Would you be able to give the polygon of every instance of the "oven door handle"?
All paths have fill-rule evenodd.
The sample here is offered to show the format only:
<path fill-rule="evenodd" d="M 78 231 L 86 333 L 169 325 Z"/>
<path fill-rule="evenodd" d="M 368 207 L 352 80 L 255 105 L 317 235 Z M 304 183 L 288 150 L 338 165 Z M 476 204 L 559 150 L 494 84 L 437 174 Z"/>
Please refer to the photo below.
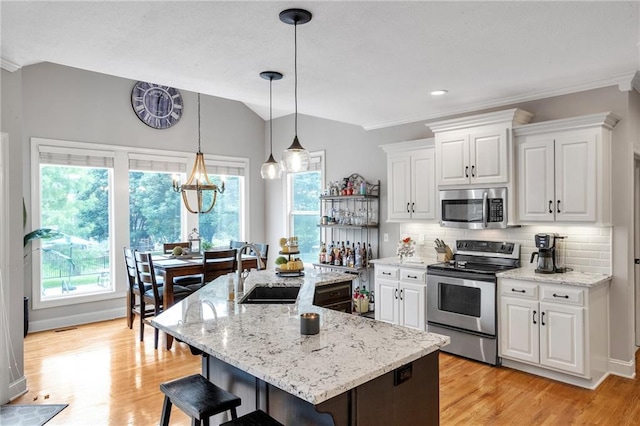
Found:
<path fill-rule="evenodd" d="M 488 193 L 484 191 L 483 196 L 483 223 L 485 228 L 489 227 L 488 226 L 489 214 L 489 204 Z"/>

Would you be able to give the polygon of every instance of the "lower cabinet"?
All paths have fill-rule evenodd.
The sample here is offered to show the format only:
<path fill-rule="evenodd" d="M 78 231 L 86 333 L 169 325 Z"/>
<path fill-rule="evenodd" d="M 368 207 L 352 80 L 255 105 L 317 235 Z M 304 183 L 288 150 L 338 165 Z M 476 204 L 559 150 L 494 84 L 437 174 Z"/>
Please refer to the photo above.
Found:
<path fill-rule="evenodd" d="M 499 279 L 499 355 L 505 360 L 512 360 L 525 363 L 529 365 L 578 376 L 587 379 L 600 379 L 607 371 L 604 360 L 607 356 L 607 316 L 602 314 L 607 312 L 607 291 L 606 286 L 596 289 L 509 279 Z M 589 382 L 575 384 L 590 387 Z"/>
<path fill-rule="evenodd" d="M 375 265 L 375 288 L 376 302 L 375 319 L 426 331 L 426 270 L 379 265 Z"/>
<path fill-rule="evenodd" d="M 348 313 L 352 313 L 352 281 L 345 281 L 316 287 L 315 291 L 313 304 L 317 306 Z"/>

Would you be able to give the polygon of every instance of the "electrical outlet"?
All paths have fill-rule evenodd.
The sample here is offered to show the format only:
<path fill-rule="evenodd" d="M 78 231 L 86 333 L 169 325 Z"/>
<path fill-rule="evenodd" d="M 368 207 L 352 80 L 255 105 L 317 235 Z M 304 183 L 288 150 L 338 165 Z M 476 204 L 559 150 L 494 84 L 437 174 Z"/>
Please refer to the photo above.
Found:
<path fill-rule="evenodd" d="M 424 234 L 420 234 L 418 238 L 418 245 L 423 246 L 425 245 L 425 236 Z"/>
<path fill-rule="evenodd" d="M 383 236 L 383 240 L 385 243 L 389 242 L 389 237 L 388 233 L 384 233 Z"/>

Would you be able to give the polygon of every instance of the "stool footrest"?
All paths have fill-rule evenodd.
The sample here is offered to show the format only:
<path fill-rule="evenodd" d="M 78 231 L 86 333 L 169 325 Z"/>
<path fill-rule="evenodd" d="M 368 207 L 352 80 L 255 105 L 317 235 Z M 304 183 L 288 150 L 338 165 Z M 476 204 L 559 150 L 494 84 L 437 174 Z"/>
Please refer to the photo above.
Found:
<path fill-rule="evenodd" d="M 257 410 L 252 412 L 237 418 L 237 419 L 226 422 L 219 426 L 284 426 L 283 424 L 274 419 L 263 411 L 261 410 Z"/>

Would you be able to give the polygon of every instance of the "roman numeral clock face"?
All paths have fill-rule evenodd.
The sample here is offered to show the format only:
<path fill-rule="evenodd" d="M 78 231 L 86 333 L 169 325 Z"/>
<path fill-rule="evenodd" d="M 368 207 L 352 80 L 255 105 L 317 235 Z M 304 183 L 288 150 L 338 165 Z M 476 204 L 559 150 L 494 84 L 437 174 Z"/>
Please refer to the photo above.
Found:
<path fill-rule="evenodd" d="M 131 100 L 134 111 L 140 120 L 150 127 L 157 129 L 166 129 L 177 123 L 181 118 L 183 111 L 183 100 L 179 91 L 174 88 L 146 82 L 137 82 L 132 89 Z"/>

